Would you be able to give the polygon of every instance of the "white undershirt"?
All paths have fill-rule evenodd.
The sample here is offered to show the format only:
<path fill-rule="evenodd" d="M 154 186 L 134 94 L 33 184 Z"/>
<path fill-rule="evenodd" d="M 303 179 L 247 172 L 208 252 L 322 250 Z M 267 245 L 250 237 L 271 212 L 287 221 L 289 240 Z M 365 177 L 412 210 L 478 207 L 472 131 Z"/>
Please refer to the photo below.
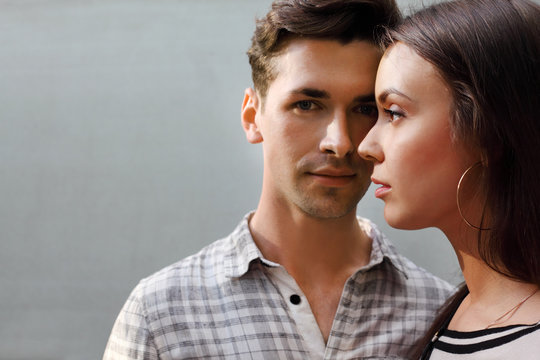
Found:
<path fill-rule="evenodd" d="M 276 267 L 267 267 L 266 270 L 269 277 L 281 293 L 288 306 L 289 311 L 297 326 L 300 335 L 304 338 L 307 349 L 310 353 L 310 359 L 317 360 L 323 360 L 326 347 L 323 336 L 317 323 L 306 297 L 301 290 L 294 279 L 287 272 L 281 265 Z M 291 303 L 291 296 L 296 295 L 300 297 L 300 302 L 296 304 Z"/>

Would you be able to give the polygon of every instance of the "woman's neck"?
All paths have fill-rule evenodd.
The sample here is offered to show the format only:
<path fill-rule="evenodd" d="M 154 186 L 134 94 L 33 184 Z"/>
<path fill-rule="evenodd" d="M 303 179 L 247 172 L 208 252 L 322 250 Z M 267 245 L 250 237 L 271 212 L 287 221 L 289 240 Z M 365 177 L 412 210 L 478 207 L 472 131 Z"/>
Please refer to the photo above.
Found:
<path fill-rule="evenodd" d="M 524 283 L 505 276 L 492 269 L 483 261 L 477 257 L 461 251 L 458 255 L 466 283 L 470 293 L 462 302 L 449 325 L 450 329 L 462 331 L 472 331 L 484 329 L 488 327 L 521 324 L 532 324 L 540 321 L 540 292 L 534 293 L 539 288 L 534 284 Z M 500 319 L 505 314 L 507 315 Z"/>

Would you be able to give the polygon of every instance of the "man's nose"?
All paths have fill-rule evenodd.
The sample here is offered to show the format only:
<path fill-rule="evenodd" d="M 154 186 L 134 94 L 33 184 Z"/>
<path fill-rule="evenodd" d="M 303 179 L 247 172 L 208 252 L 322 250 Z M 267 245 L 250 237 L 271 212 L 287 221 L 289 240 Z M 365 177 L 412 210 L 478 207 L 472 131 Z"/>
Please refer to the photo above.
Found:
<path fill-rule="evenodd" d="M 350 136 L 349 125 L 347 119 L 347 114 L 343 111 L 337 111 L 333 116 L 332 121 L 328 124 L 325 135 L 320 144 L 320 148 L 321 152 L 332 154 L 338 157 L 344 157 L 355 151 L 353 142 Z"/>

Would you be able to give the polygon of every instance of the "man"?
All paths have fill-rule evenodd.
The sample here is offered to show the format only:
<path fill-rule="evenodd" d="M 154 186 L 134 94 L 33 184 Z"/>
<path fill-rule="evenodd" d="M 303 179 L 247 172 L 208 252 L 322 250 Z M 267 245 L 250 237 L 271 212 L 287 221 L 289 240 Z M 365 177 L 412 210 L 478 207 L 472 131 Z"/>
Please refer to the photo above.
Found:
<path fill-rule="evenodd" d="M 248 52 L 255 88 L 246 90 L 242 108 L 242 123 L 249 143 L 263 143 L 264 169 L 262 194 L 256 211 L 247 215 L 231 235 L 208 246 L 199 252 L 141 281 L 130 296 L 115 324 L 105 352 L 104 359 L 314 359 L 405 358 L 409 348 L 428 328 L 435 312 L 449 294 L 451 286 L 421 270 L 398 254 L 371 222 L 356 217 L 356 206 L 370 184 L 372 165 L 358 156 L 356 148 L 378 118 L 373 96 L 375 76 L 381 53 L 375 44 L 374 33 L 378 24 L 391 26 L 399 20 L 399 11 L 393 0 L 277 0 L 265 19 L 258 21 L 251 48 Z"/>

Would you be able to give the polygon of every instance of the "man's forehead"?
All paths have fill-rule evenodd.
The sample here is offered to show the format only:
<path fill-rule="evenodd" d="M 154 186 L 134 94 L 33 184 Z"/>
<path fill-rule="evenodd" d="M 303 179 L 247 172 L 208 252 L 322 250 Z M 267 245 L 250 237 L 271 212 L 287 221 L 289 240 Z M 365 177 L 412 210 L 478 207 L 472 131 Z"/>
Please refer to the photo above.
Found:
<path fill-rule="evenodd" d="M 351 68 L 370 68 L 374 67 L 376 71 L 382 52 L 379 47 L 366 40 L 356 40 L 346 43 L 331 39 L 298 38 L 290 40 L 286 47 L 283 48 L 278 55 L 272 58 L 272 65 L 274 74 L 291 70 L 298 71 L 304 68 L 322 66 L 328 65 L 334 68 L 341 66 Z"/>
<path fill-rule="evenodd" d="M 292 52 L 310 50 L 327 51 L 334 47 L 346 47 L 350 45 L 361 44 L 363 47 L 376 49 L 382 53 L 377 45 L 370 41 L 363 39 L 355 39 L 345 42 L 339 39 L 331 38 L 303 37 L 291 37 L 283 43 L 276 57 L 282 56 Z"/>

